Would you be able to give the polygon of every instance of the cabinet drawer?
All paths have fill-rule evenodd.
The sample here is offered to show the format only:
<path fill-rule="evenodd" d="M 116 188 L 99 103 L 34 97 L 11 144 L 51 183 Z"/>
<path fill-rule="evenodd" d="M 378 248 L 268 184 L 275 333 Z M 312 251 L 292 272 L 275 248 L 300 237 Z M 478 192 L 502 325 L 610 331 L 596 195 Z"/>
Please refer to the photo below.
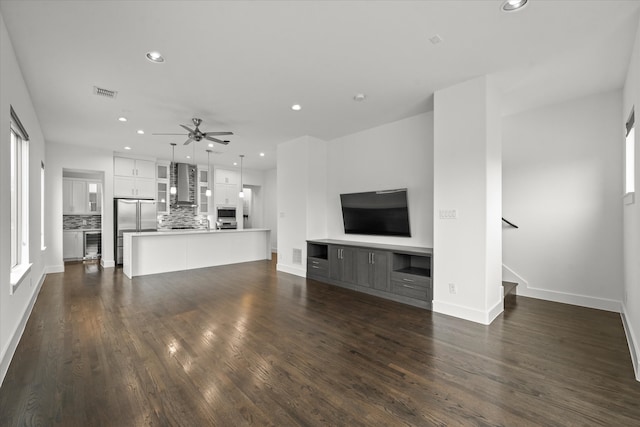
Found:
<path fill-rule="evenodd" d="M 415 284 L 423 286 L 430 286 L 431 282 L 430 277 L 423 276 L 405 273 L 396 271 L 391 271 L 391 280 L 395 281 L 404 282 L 407 284 Z"/>
<path fill-rule="evenodd" d="M 392 280 L 391 283 L 391 292 L 400 295 L 412 298 L 428 301 L 432 300 L 430 286 L 424 285 L 419 284 L 415 282 L 408 282 L 404 281 Z"/>
<path fill-rule="evenodd" d="M 313 258 L 308 258 L 307 263 L 307 274 L 310 275 L 317 276 L 328 277 L 328 260 Z"/>

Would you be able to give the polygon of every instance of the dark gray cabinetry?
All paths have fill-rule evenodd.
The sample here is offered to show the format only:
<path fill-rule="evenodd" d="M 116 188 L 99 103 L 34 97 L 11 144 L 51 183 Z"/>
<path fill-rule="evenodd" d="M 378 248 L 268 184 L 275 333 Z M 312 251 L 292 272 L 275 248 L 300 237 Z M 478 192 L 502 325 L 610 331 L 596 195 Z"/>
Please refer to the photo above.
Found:
<path fill-rule="evenodd" d="M 368 249 L 357 249 L 356 254 L 356 281 L 358 285 L 372 288 L 384 291 L 388 291 L 389 277 L 389 257 L 387 252 L 381 251 L 376 251 Z"/>
<path fill-rule="evenodd" d="M 431 309 L 433 296 L 431 275 L 432 249 L 422 248 L 324 239 L 307 241 L 307 277 L 313 279 L 427 309 Z"/>
<path fill-rule="evenodd" d="M 337 281 L 349 283 L 355 283 L 355 248 L 335 245 L 329 245 L 329 264 L 330 278 Z"/>

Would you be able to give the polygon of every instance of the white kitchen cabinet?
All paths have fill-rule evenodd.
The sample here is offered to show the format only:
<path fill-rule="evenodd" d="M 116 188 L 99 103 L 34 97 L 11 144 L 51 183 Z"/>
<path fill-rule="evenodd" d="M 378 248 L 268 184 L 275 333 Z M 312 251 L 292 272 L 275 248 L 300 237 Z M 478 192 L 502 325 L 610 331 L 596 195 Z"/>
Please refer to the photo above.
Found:
<path fill-rule="evenodd" d="M 119 157 L 114 157 L 114 197 L 136 198 L 155 199 L 156 193 L 156 164 L 152 161 Z"/>
<path fill-rule="evenodd" d="M 239 195 L 239 185 L 235 184 L 230 184 L 216 183 L 214 191 L 214 202 L 215 206 L 229 206 L 236 207 L 238 203 Z"/>
<path fill-rule="evenodd" d="M 83 231 L 72 231 L 64 230 L 63 233 L 63 259 L 67 260 L 72 259 L 82 259 L 84 255 L 84 246 L 83 241 L 84 235 Z"/>
<path fill-rule="evenodd" d="M 134 177 L 152 179 L 156 179 L 156 166 L 155 162 L 144 160 L 121 157 L 114 157 L 114 175 L 126 177 Z"/>
<path fill-rule="evenodd" d="M 237 171 L 233 171 L 222 169 L 215 169 L 215 183 L 228 184 L 239 184 L 240 180 L 239 174 Z"/>
<path fill-rule="evenodd" d="M 114 197 L 134 198 L 155 199 L 156 186 L 155 185 L 156 180 L 150 179 L 118 176 L 114 176 Z"/>
<path fill-rule="evenodd" d="M 209 171 L 207 166 L 198 166 L 197 171 L 197 194 L 198 214 L 202 215 L 206 215 L 210 213 L 210 201 L 211 197 L 207 197 L 206 192 L 209 187 Z"/>
<path fill-rule="evenodd" d="M 156 166 L 157 170 L 156 191 L 156 205 L 158 214 L 169 214 L 170 210 L 170 163 L 166 162 L 159 162 Z"/>
<path fill-rule="evenodd" d="M 63 178 L 63 214 L 72 214 L 76 215 L 89 214 L 100 214 L 102 201 L 102 185 L 99 181 L 94 181 L 78 179 Z"/>

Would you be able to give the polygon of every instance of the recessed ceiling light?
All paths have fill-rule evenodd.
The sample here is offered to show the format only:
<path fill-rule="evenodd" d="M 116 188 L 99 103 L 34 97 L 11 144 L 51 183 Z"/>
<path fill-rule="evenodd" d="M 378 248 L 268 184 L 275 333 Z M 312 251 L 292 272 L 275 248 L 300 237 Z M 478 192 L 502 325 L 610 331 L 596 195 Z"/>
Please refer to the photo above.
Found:
<path fill-rule="evenodd" d="M 360 102 L 365 100 L 366 99 L 366 95 L 362 93 L 358 93 L 360 94 L 357 94 L 352 98 L 356 101 Z"/>
<path fill-rule="evenodd" d="M 142 135 L 145 133 L 144 130 L 140 129 L 141 130 L 137 130 L 137 134 Z"/>
<path fill-rule="evenodd" d="M 234 162 L 233 165 L 236 166 L 239 164 L 236 162 Z"/>
<path fill-rule="evenodd" d="M 191 156 L 189 155 L 186 156 L 187 159 L 191 159 Z"/>
<path fill-rule="evenodd" d="M 121 117 L 120 117 L 117 119 L 121 122 L 127 122 L 127 118 L 123 116 Z"/>
<path fill-rule="evenodd" d="M 146 54 L 146 58 L 150 61 L 156 63 L 162 63 L 166 60 L 164 58 L 159 52 L 155 51 L 151 51 Z"/>
<path fill-rule="evenodd" d="M 264 151 L 263 153 L 262 151 L 260 154 L 261 157 L 264 157 L 265 155 Z"/>
<path fill-rule="evenodd" d="M 523 8 L 528 2 L 528 0 L 507 0 L 501 5 L 501 10 L 505 12 L 511 12 L 519 10 Z"/>
<path fill-rule="evenodd" d="M 295 104 L 291 106 L 291 109 L 295 111 L 300 111 L 302 107 L 298 104 Z"/>
<path fill-rule="evenodd" d="M 438 44 L 443 41 L 443 38 L 438 34 L 436 34 L 429 38 L 429 40 L 430 42 L 435 45 Z"/>
<path fill-rule="evenodd" d="M 211 148 L 215 146 L 214 145 L 213 143 L 209 143 L 208 146 L 209 147 Z"/>
<path fill-rule="evenodd" d="M 127 146 L 125 146 L 124 149 L 127 150 L 131 150 L 131 147 Z"/>

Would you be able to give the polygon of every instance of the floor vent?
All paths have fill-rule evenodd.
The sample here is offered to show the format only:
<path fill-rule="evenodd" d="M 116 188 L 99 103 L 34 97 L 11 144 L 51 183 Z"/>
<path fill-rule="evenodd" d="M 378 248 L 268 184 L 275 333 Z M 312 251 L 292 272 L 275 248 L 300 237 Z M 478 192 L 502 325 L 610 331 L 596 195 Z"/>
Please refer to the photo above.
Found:
<path fill-rule="evenodd" d="M 298 248 L 294 248 L 292 252 L 292 260 L 293 264 L 296 264 L 301 265 L 302 263 L 302 250 Z"/>
<path fill-rule="evenodd" d="M 115 99 L 117 95 L 117 92 L 95 86 L 93 88 L 93 93 L 96 95 L 113 99 Z"/>

